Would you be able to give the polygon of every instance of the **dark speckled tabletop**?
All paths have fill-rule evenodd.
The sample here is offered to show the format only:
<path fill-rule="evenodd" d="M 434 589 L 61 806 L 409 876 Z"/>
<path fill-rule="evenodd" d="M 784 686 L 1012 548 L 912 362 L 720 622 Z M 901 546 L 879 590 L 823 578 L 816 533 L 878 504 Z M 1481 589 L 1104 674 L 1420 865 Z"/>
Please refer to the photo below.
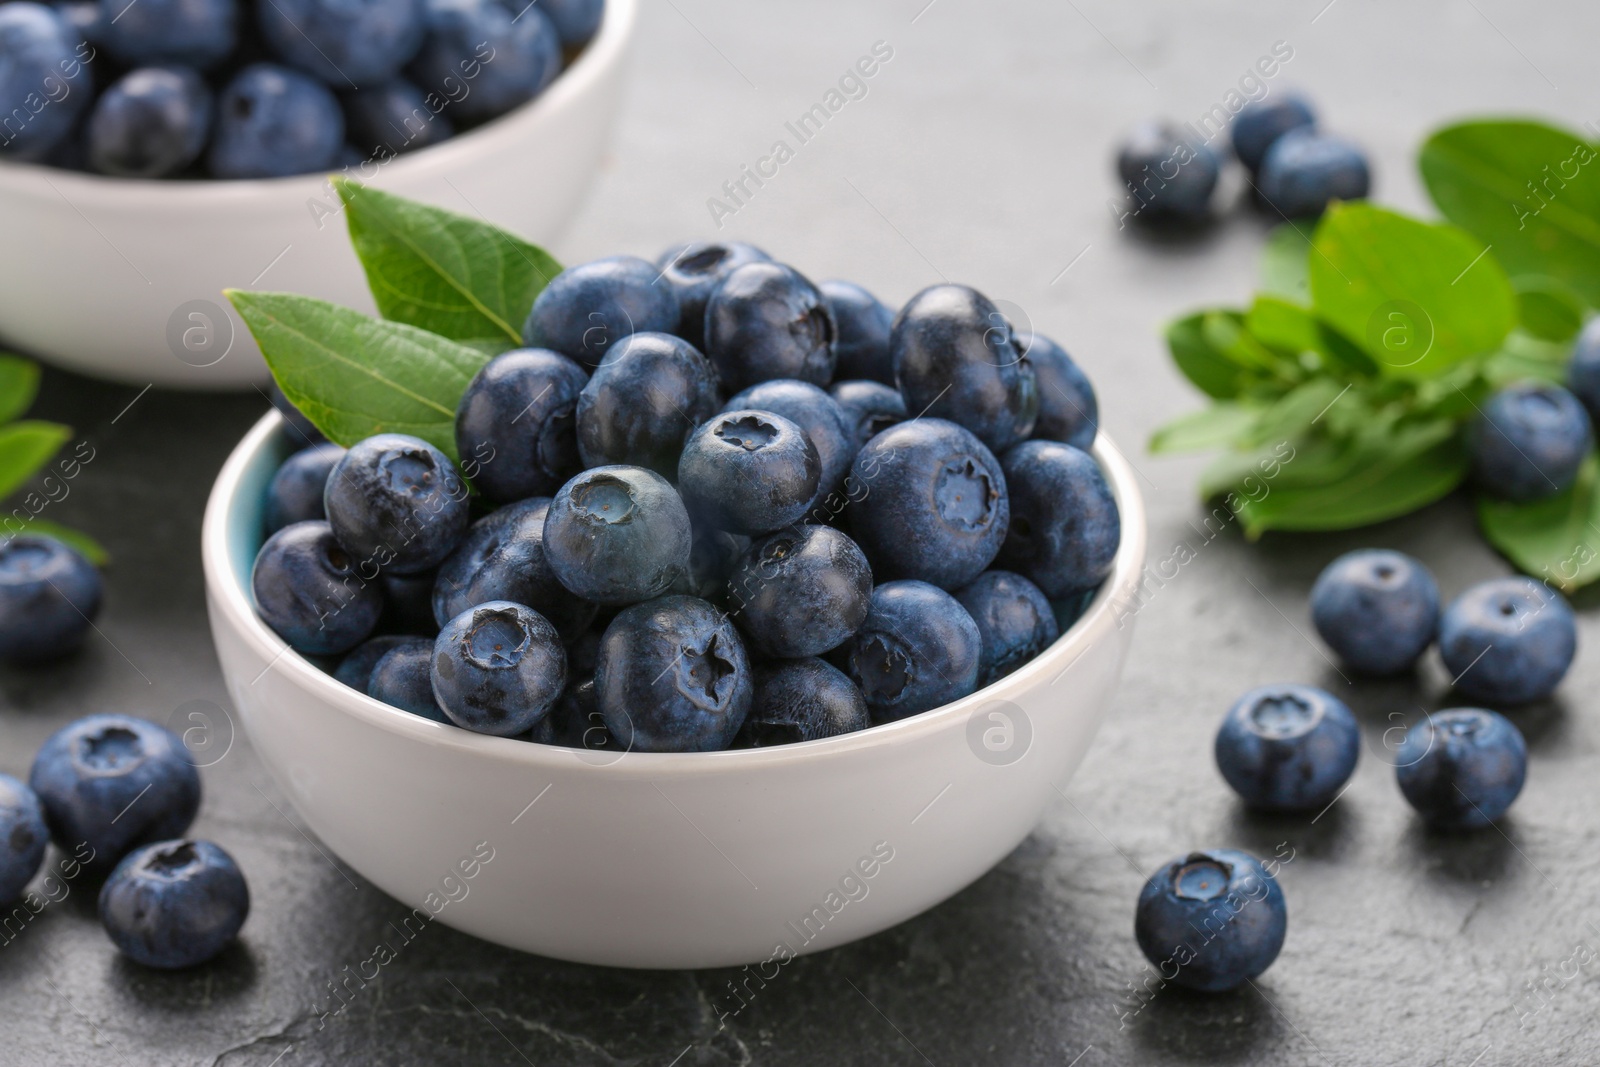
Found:
<path fill-rule="evenodd" d="M 1150 505 L 1153 559 L 1186 542 L 1194 557 L 1149 597 L 1114 710 L 1085 763 L 1029 839 L 987 876 L 927 914 L 863 942 L 794 963 L 723 1029 L 717 1019 L 732 972 L 650 973 L 594 969 L 525 956 L 434 926 L 415 939 L 340 1015 L 318 1025 L 328 984 L 368 955 L 405 908 L 341 866 L 310 839 L 242 736 L 203 775 L 208 797 L 195 831 L 230 848 L 250 877 L 255 905 L 240 942 L 212 965 L 179 975 L 147 972 L 119 960 L 93 918 L 93 888 L 75 886 L 0 948 L 0 1065 L 596 1064 L 1343 1064 L 1472 1065 L 1600 1062 L 1597 902 L 1600 758 L 1596 598 L 1579 598 L 1583 654 L 1556 701 L 1517 713 L 1532 752 L 1528 788 L 1500 829 L 1452 838 L 1427 834 L 1400 799 L 1382 740 L 1385 729 L 1445 700 L 1448 680 L 1435 660 L 1407 682 L 1348 685 L 1310 637 L 1305 598 L 1314 574 L 1339 551 L 1371 543 L 1399 547 L 1430 562 L 1447 594 L 1508 568 L 1479 542 L 1463 499 L 1357 534 L 1244 541 L 1231 530 L 1208 540 L 1191 490 L 1201 461 L 1149 458 L 1141 445 L 1153 426 L 1199 403 L 1166 362 L 1158 326 L 1177 310 L 1246 296 L 1265 222 L 1242 210 L 1182 243 L 1120 234 L 1109 209 L 1109 149 L 1120 128 L 1150 114 L 1198 117 L 1279 41 L 1293 52 L 1272 83 L 1310 89 L 1332 125 L 1372 151 L 1380 200 L 1422 211 L 1411 152 L 1430 125 L 1463 113 L 1538 112 L 1574 125 L 1598 116 L 1600 8 L 1507 0 L 1208 2 L 901 0 L 738 3 L 733 0 L 645 0 L 633 78 L 612 150 L 587 204 L 554 250 L 568 262 L 617 251 L 653 254 L 674 239 L 716 231 L 709 203 L 880 40 L 893 51 L 867 88 L 722 220 L 722 234 L 756 241 L 815 277 L 851 276 L 896 304 L 942 275 L 979 286 L 1067 345 L 1097 381 L 1107 428 L 1137 467 Z M 206 624 L 197 554 L 201 508 L 224 455 L 266 405 L 256 394 L 201 398 L 49 375 L 37 413 L 70 422 L 97 453 L 51 517 L 93 531 L 115 556 L 100 628 L 81 655 L 51 669 L 0 672 L 0 770 L 22 775 L 45 736 L 76 715 L 113 709 L 165 721 L 188 701 L 226 702 Z M 1175 853 L 1208 844 L 1280 856 L 1291 925 L 1278 963 L 1251 987 L 1218 997 L 1156 988 L 1131 937 L 1133 899 L 1148 872 Z M 1326 685 L 1354 706 L 1369 742 L 1350 791 L 1318 821 L 1247 815 L 1214 772 L 1209 743 L 1221 710 L 1245 687 L 1286 679 Z"/>

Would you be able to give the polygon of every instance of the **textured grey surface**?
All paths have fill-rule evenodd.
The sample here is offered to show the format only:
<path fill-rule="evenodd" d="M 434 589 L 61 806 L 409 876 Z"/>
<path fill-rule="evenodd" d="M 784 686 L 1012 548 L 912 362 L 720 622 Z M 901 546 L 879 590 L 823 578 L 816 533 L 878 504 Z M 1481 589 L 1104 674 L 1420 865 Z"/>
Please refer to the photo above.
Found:
<path fill-rule="evenodd" d="M 1098 382 L 1107 426 L 1139 469 L 1151 508 L 1153 558 L 1186 540 L 1196 557 L 1149 599 L 1113 714 L 1084 766 L 1029 840 L 984 879 L 929 913 L 866 942 L 794 963 L 720 1030 L 732 972 L 628 973 L 554 963 L 498 949 L 438 926 L 428 929 L 322 1029 L 329 985 L 367 957 L 404 907 L 333 864 L 302 832 L 243 738 L 204 775 L 208 798 L 196 830 L 233 850 L 250 876 L 256 905 L 240 944 L 212 966 L 178 976 L 144 972 L 117 959 L 92 917 L 92 889 L 77 886 L 0 949 L 0 1064 L 793 1064 L 1428 1064 L 1593 1063 L 1600 1059 L 1594 784 L 1600 775 L 1593 654 L 1586 652 L 1555 703 L 1517 713 L 1532 749 L 1529 786 L 1502 828 L 1450 839 L 1423 833 L 1394 788 L 1383 733 L 1447 699 L 1445 673 L 1431 661 L 1414 682 L 1347 686 L 1306 637 L 1305 594 L 1318 568 L 1342 549 L 1376 542 L 1422 555 L 1450 593 L 1507 568 L 1477 541 L 1463 500 L 1358 535 L 1241 541 L 1232 531 L 1205 542 L 1191 490 L 1198 462 L 1149 459 L 1140 444 L 1153 426 L 1198 404 L 1164 359 L 1157 327 L 1179 309 L 1246 296 L 1264 222 L 1242 212 L 1180 244 L 1119 235 L 1107 209 L 1109 146 L 1122 126 L 1151 113 L 1198 117 L 1280 40 L 1295 54 L 1272 83 L 1311 89 L 1331 124 L 1373 150 L 1380 200 L 1421 209 L 1410 153 L 1428 126 L 1453 115 L 1522 110 L 1578 123 L 1596 116 L 1596 9 L 1487 0 L 1434 3 L 1048 3 L 645 0 L 635 74 L 617 140 L 592 198 L 556 251 L 568 262 L 615 251 L 646 252 L 713 228 L 706 200 L 785 137 L 795 154 L 730 217 L 722 233 L 755 240 L 815 277 L 852 276 L 896 303 L 943 274 L 1005 299 L 1076 354 Z M 46 734 L 76 715 L 116 709 L 163 720 L 187 700 L 225 701 L 208 636 L 196 557 L 200 512 L 212 476 L 263 401 L 148 393 L 117 419 L 136 391 L 52 375 L 38 411 L 73 423 L 98 454 L 51 517 L 94 531 L 115 554 L 102 630 L 82 655 L 55 669 L 0 672 L 0 770 L 21 774 Z M 1148 976 L 1131 936 L 1132 901 L 1148 870 L 1197 845 L 1232 845 L 1281 856 L 1291 924 L 1283 956 L 1252 988 L 1219 997 L 1129 990 Z M 1247 686 L 1288 678 L 1326 684 L 1357 708 L 1370 742 L 1350 792 L 1319 821 L 1252 817 L 1235 804 L 1209 762 L 1210 735 L 1225 705 Z M 881 39 L 894 58 L 805 146 L 783 129 Z M 1590 597 L 1581 616 L 1586 651 L 1599 640 Z"/>

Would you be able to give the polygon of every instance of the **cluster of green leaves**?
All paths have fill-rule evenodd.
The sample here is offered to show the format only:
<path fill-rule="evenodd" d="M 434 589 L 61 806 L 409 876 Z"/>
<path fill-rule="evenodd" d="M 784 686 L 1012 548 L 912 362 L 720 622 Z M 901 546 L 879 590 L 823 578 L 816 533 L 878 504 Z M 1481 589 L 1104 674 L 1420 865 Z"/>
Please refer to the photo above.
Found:
<path fill-rule="evenodd" d="M 1166 336 L 1176 365 L 1213 403 L 1160 429 L 1150 443 L 1154 453 L 1223 448 L 1200 480 L 1203 497 L 1227 499 L 1251 539 L 1269 530 L 1335 530 L 1361 526 L 1409 513 L 1454 491 L 1470 473 L 1463 432 L 1491 391 L 1520 379 L 1564 380 L 1572 344 L 1590 308 L 1600 306 L 1600 159 L 1594 146 L 1577 134 L 1529 121 L 1473 121 L 1440 129 L 1424 142 L 1419 159 L 1424 183 L 1446 222 L 1427 222 L 1366 203 L 1333 204 L 1317 223 L 1288 222 L 1271 233 L 1262 257 L 1260 290 L 1249 307 L 1200 310 L 1170 323 Z M 1485 537 L 1524 571 L 1570 589 L 1600 578 L 1600 461 L 1592 456 L 1573 488 L 1532 504 L 1479 498 L 1478 513 Z M 1261 458 L 1285 453 L 1294 450 L 1262 491 Z"/>
<path fill-rule="evenodd" d="M 98 566 L 108 561 L 105 550 L 87 535 L 36 516 L 57 498 L 70 478 L 61 471 L 48 473 L 44 491 L 32 491 L 13 504 L 9 500 L 41 473 L 72 436 L 72 428 L 59 423 L 22 418 L 37 396 L 41 373 L 36 363 L 15 355 L 0 353 L 0 499 L 9 503 L 0 509 L 0 535 L 8 536 L 26 532 L 51 536 L 76 548 Z"/>
<path fill-rule="evenodd" d="M 537 295 L 562 267 L 542 249 L 486 222 L 394 196 L 338 177 L 333 182 L 342 203 L 352 242 L 382 318 L 296 294 L 234 290 L 226 293 L 252 333 L 284 395 L 330 439 L 346 446 L 379 432 L 401 432 L 424 438 L 455 459 L 454 417 L 461 396 L 476 371 L 494 355 L 521 345 L 521 327 Z"/>

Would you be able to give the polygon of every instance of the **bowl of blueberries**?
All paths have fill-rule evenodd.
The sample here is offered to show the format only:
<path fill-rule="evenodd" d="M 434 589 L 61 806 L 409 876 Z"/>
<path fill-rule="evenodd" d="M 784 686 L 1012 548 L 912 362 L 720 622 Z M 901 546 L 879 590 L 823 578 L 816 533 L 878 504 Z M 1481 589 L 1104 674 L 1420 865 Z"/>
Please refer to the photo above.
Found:
<path fill-rule="evenodd" d="M 411 197 L 494 218 L 537 240 L 552 240 L 590 186 L 619 102 L 637 0 L 361 0 L 78 0 L 52 5 L 16 0 L 0 5 L 0 231 L 28 253 L 0 265 L 0 338 L 73 371 L 139 384 L 228 389 L 266 381 L 255 344 L 219 296 L 224 286 L 294 291 L 369 310 L 372 304 L 327 176 L 335 172 Z"/>
<path fill-rule="evenodd" d="M 599 965 L 682 968 L 781 962 L 869 935 L 931 907 L 981 876 L 1022 841 L 1083 757 L 1107 707 L 1133 630 L 1128 612 L 1145 558 L 1145 513 L 1132 471 L 1102 433 L 1090 380 L 1054 341 L 1017 332 L 988 298 L 966 285 L 933 285 L 894 311 L 851 282 L 816 283 L 749 244 L 700 242 L 670 249 L 655 262 L 621 255 L 565 269 L 536 298 L 518 348 L 486 360 L 455 405 L 455 461 L 430 442 L 397 431 L 331 444 L 292 407 L 268 414 L 241 442 L 220 473 L 207 509 L 201 546 L 213 632 L 232 700 L 256 749 L 311 829 L 347 864 L 400 901 L 465 932 L 518 949 Z"/>

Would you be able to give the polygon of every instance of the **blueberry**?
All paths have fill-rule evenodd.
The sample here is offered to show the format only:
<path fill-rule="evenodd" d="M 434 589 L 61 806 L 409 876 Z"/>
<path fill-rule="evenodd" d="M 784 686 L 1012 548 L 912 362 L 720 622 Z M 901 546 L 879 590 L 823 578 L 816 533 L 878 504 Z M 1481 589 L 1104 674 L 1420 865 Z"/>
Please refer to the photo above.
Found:
<path fill-rule="evenodd" d="M 1086 374 L 1057 343 L 1041 335 L 1035 334 L 1020 338 L 1020 347 L 1035 369 L 1039 396 L 1039 411 L 1032 438 L 1059 441 L 1089 452 L 1094 442 L 1098 428 L 1098 403 L 1093 387 Z"/>
<path fill-rule="evenodd" d="M 1526 779 L 1527 749 L 1522 733 L 1505 717 L 1493 711 L 1475 708 L 1455 708 L 1432 713 L 1417 729 L 1408 731 L 1397 752 L 1397 781 L 1405 798 L 1431 826 L 1441 829 L 1473 829 L 1483 827 L 1503 816 L 1520 792 Z"/>
<path fill-rule="evenodd" d="M 882 583 L 873 590 L 868 616 L 858 631 L 836 651 L 834 658 L 861 690 L 875 721 L 893 721 L 936 708 L 970 694 L 976 689 L 981 656 L 981 635 L 973 619 L 953 596 L 923 581 L 902 580 Z"/>
<path fill-rule="evenodd" d="M 1575 657 L 1577 637 L 1574 614 L 1564 598 L 1543 584 L 1527 577 L 1509 577 L 1477 584 L 1460 595 L 1444 611 L 1439 628 L 1439 650 L 1456 688 L 1474 700 L 1510 705 L 1526 703 L 1547 698 L 1561 682 Z"/>
<path fill-rule="evenodd" d="M 679 489 L 689 510 L 719 528 L 741 534 L 762 534 L 790 525 L 802 518 L 816 496 L 821 470 L 819 454 L 803 431 L 789 420 L 765 411 L 746 410 L 722 413 L 701 424 L 685 443 L 678 470 Z"/>
<path fill-rule="evenodd" d="M 825 386 L 832 378 L 835 364 L 834 343 L 838 327 L 820 291 L 804 277 L 787 265 L 770 262 L 747 263 L 729 274 L 712 294 L 706 306 L 705 350 L 728 389 L 741 390 L 758 383 L 776 379 L 794 379 Z"/>
<path fill-rule="evenodd" d="M 743 723 L 751 704 L 754 688 L 745 648 L 732 623 L 709 603 L 694 597 L 671 595 L 633 605 L 619 613 L 602 636 L 594 683 L 599 707 L 607 727 L 622 749 L 650 752 L 712 751 L 729 747 Z"/>
<path fill-rule="evenodd" d="M 576 440 L 576 407 L 579 394 L 588 380 L 588 374 L 572 360 L 548 349 L 519 349 L 500 354 L 483 366 L 470 382 L 461 399 L 454 424 L 457 447 L 477 488 L 492 500 L 504 503 L 553 493 L 582 468 Z"/>
<path fill-rule="evenodd" d="M 1047 441 L 1030 441 L 1011 449 L 1001 460 L 1010 500 L 1011 525 L 999 557 L 1002 564 L 1027 576 L 1051 599 L 1064 599 L 1076 592 L 1096 587 L 1111 570 L 1121 539 L 1120 513 L 1097 463 L 1091 455 L 1069 445 Z"/>
<path fill-rule="evenodd" d="M 1286 935 L 1287 911 L 1283 891 L 1273 876 L 1255 857 L 1233 849 L 1214 849 L 1175 858 L 1153 874 L 1140 892 L 1135 919 L 1135 935 L 1142 952 L 1164 979 L 1192 989 L 1212 992 L 1230 990 L 1263 973 L 1277 957 Z"/>
<path fill-rule="evenodd" d="M 455 552 L 440 567 L 432 593 L 433 616 L 440 627 L 471 607 L 490 601 L 504 600 L 526 605 L 543 615 L 556 629 L 565 643 L 575 640 L 584 633 L 595 617 L 596 605 L 573 594 L 556 578 L 545 552 L 545 524 L 551 499 L 539 496 L 501 508 L 473 524 Z"/>
<path fill-rule="evenodd" d="M 334 678 L 345 685 L 364 693 L 368 692 L 368 686 L 374 667 L 389 651 L 417 639 L 412 635 L 383 635 L 370 638 L 343 656 L 333 673 Z"/>
<path fill-rule="evenodd" d="M 632 334 L 619 341 L 580 392 L 576 407 L 577 443 L 584 464 L 591 467 L 611 463 L 644 466 L 670 477 L 676 476 L 684 441 L 717 407 L 717 378 L 707 359 L 684 340 L 661 332 Z"/>
<path fill-rule="evenodd" d="M 250 900 L 247 884 L 233 857 L 216 845 L 204 840 L 168 840 L 147 846 L 126 856 L 101 888 L 98 905 L 101 922 L 118 949 L 137 963 L 154 968 L 171 969 L 190 967 L 209 961 L 233 941 L 248 916 Z"/>
<path fill-rule="evenodd" d="M 321 432 L 302 412 L 289 401 L 277 382 L 269 382 L 268 397 L 273 408 L 279 412 L 285 422 L 285 431 L 297 447 L 305 447 L 326 442 L 327 438 Z"/>
<path fill-rule="evenodd" d="M 1119 150 L 1116 162 L 1117 171 L 1136 207 L 1132 213 L 1136 219 L 1158 224 L 1168 221 L 1195 222 L 1208 216 L 1220 172 L 1220 161 L 1214 151 L 1205 143 L 1192 143 L 1182 130 L 1168 123 L 1146 122 L 1131 131 Z"/>
<path fill-rule="evenodd" d="M 1581 402 L 1590 416 L 1591 423 L 1600 418 L 1600 318 L 1593 318 L 1581 331 L 1575 343 L 1568 369 L 1568 388 Z"/>
<path fill-rule="evenodd" d="M 380 568 L 392 574 L 412 574 L 435 568 L 459 543 L 469 522 L 468 491 L 449 459 L 438 448 L 416 437 L 385 432 L 365 439 L 351 447 L 330 475 L 325 496 L 326 514 L 339 543 L 358 560 L 362 574 Z"/>
<path fill-rule="evenodd" d="M 338 89 L 376 86 L 396 76 L 421 48 L 424 30 L 423 0 L 271 0 L 257 7 L 258 26 L 268 46 L 282 61 Z"/>
<path fill-rule="evenodd" d="M 561 44 L 568 48 L 580 46 L 592 38 L 599 28 L 604 14 L 605 0 L 539 0 L 539 7 L 555 26 Z"/>
<path fill-rule="evenodd" d="M 758 410 L 769 412 L 787 419 L 799 426 L 816 449 L 821 462 L 817 507 L 812 512 L 813 521 L 827 521 L 843 509 L 842 497 L 829 503 L 827 499 L 841 490 L 857 450 L 854 421 L 834 398 L 817 386 L 797 380 L 773 380 L 750 387 L 732 397 L 722 411 Z"/>
<path fill-rule="evenodd" d="M 828 393 L 838 402 L 855 426 L 855 446 L 857 450 L 878 433 L 906 419 L 907 413 L 903 399 L 896 389 L 876 381 L 864 380 L 835 381 Z"/>
<path fill-rule="evenodd" d="M 1570 391 L 1553 384 L 1528 382 L 1507 386 L 1490 396 L 1469 429 L 1468 443 L 1476 479 L 1492 495 L 1513 500 L 1529 500 L 1553 495 L 1573 485 L 1583 461 L 1594 447 L 1590 417 L 1580 402 Z"/>
<path fill-rule="evenodd" d="M 799 658 L 819 655 L 840 645 L 861 627 L 870 610 L 874 577 L 863 552 L 848 536 L 828 526 L 804 525 L 776 532 L 751 544 L 728 580 L 728 598 L 732 616 L 751 646 L 763 655 L 780 658 Z"/>
<path fill-rule="evenodd" d="M 203 69 L 213 67 L 232 53 L 239 38 L 240 4 L 235 0 L 137 0 L 136 4 L 121 0 L 100 0 L 104 44 L 116 59 L 130 65 L 157 65 L 174 64 Z"/>
<path fill-rule="evenodd" d="M 539 7 L 518 5 L 516 12 L 494 0 L 425 0 L 426 35 L 420 51 L 407 70 L 418 86 L 451 101 L 450 107 L 464 122 L 493 118 L 537 96 L 558 75 L 563 61 L 556 27 Z"/>
<path fill-rule="evenodd" d="M 754 669 L 754 694 L 751 707 L 733 745 L 740 748 L 766 747 L 815 740 L 865 729 L 871 724 L 868 709 L 860 690 L 845 674 L 821 659 L 809 658 L 782 661 Z"/>
<path fill-rule="evenodd" d="M 985 687 L 1013 672 L 1037 656 L 1056 640 L 1060 633 L 1051 605 L 1036 585 L 1021 576 L 1007 571 L 991 570 L 979 575 L 973 582 L 955 591 L 954 595 L 978 626 L 981 644 L 978 686 Z"/>
<path fill-rule="evenodd" d="M 34 791 L 14 777 L 0 773 L 0 903 L 8 904 L 18 899 L 26 886 L 41 867 L 49 838 L 42 805 Z"/>
<path fill-rule="evenodd" d="M 290 524 L 272 535 L 261 547 L 252 569 L 252 586 L 259 615 L 284 641 L 301 653 L 321 655 L 341 653 L 356 647 L 372 633 L 383 610 L 382 590 L 370 568 L 363 574 L 361 566 L 340 546 L 328 522 L 309 521 Z"/>
<path fill-rule="evenodd" d="M 688 573 L 693 531 L 687 511 L 672 485 L 653 471 L 620 465 L 592 468 L 568 482 L 556 495 L 547 514 L 544 539 L 545 554 L 559 581 L 579 597 L 601 604 L 622 605 L 658 597 Z"/>
<path fill-rule="evenodd" d="M 1267 152 L 1260 169 L 1259 196 L 1283 215 L 1291 218 L 1321 214 L 1331 200 L 1359 200 L 1367 195 L 1370 187 L 1370 175 L 1366 158 L 1359 148 L 1346 140 L 1302 128 L 1287 133 L 1275 141 Z"/>
<path fill-rule="evenodd" d="M 345 453 L 345 449 L 333 443 L 324 443 L 303 449 L 293 454 L 282 463 L 269 484 L 263 511 L 266 531 L 269 535 L 292 523 L 325 519 L 324 494 L 329 475 Z"/>
<path fill-rule="evenodd" d="M 1431 573 L 1420 561 L 1397 551 L 1366 549 L 1343 554 L 1320 573 L 1311 593 L 1311 618 L 1320 635 L 1348 667 L 1365 674 L 1390 675 L 1409 670 L 1433 641 L 1438 629 L 1440 602 L 1439 590 Z"/>
<path fill-rule="evenodd" d="M 672 588 L 671 592 L 694 596 L 713 601 L 721 600 L 726 590 L 728 579 L 752 541 L 748 536 L 719 529 L 702 519 L 691 516 L 694 526 L 689 573 Z"/>
<path fill-rule="evenodd" d="M 400 76 L 342 96 L 347 135 L 361 157 L 357 163 L 369 156 L 382 159 L 390 153 L 401 153 L 431 146 L 449 139 L 455 131 L 447 110 L 429 106 L 427 95 L 413 83 Z"/>
<path fill-rule="evenodd" d="M 506 601 L 491 601 L 466 610 L 445 625 L 434 644 L 432 678 L 434 695 L 450 721 L 464 728 L 482 733 L 510 737 L 527 731 L 549 712 L 566 683 L 567 665 L 565 652 L 554 626 L 540 614 L 525 606 Z"/>
<path fill-rule="evenodd" d="M 920 579 L 950 590 L 966 585 L 990 566 L 1005 541 L 1010 517 L 1006 479 L 994 455 L 971 433 L 950 421 L 926 418 L 894 426 L 873 438 L 857 455 L 852 469 L 851 528 L 880 577 Z"/>
<path fill-rule="evenodd" d="M 680 312 L 677 294 L 650 263 L 636 256 L 612 256 L 562 270 L 538 295 L 524 324 L 523 337 L 527 345 L 555 350 L 589 368 L 595 368 L 624 340 L 638 333 L 670 333 L 677 328 Z"/>
<path fill-rule="evenodd" d="M 344 141 L 344 123 L 337 100 L 325 86 L 308 76 L 266 62 L 246 66 L 224 88 L 218 101 L 215 131 L 208 154 L 208 165 L 215 178 L 261 178 L 294 175 L 332 168 Z"/>
<path fill-rule="evenodd" d="M 624 749 L 611 734 L 600 711 L 593 680 L 592 675 L 577 683 L 570 683 L 548 715 L 535 726 L 530 739 L 546 744 L 593 751 L 622 753 Z"/>
<path fill-rule="evenodd" d="M 35 755 L 28 783 L 42 803 L 52 839 L 63 851 L 74 852 L 86 844 L 93 852 L 83 863 L 93 873 L 105 873 L 133 847 L 182 835 L 193 820 L 201 800 L 201 784 L 197 770 L 181 739 L 169 730 L 145 720 L 121 715 L 93 715 L 73 722 L 54 733 Z"/>
<path fill-rule="evenodd" d="M 433 691 L 432 668 L 434 641 L 418 637 L 405 639 L 387 652 L 373 667 L 367 686 L 368 695 L 386 704 L 436 722 L 447 723 L 451 721 L 439 706 Z"/>
<path fill-rule="evenodd" d="M 704 345 L 706 304 L 715 290 L 730 273 L 749 263 L 770 261 L 770 256 L 759 248 L 742 242 L 698 241 L 676 246 L 664 252 L 657 262 L 663 277 L 676 291 L 680 306 L 680 321 L 676 333 L 703 351 Z"/>
<path fill-rule="evenodd" d="M 997 453 L 1030 436 L 1040 408 L 1035 371 L 1018 348 L 1012 326 L 994 304 L 976 290 L 963 286 L 944 284 L 927 288 L 910 300 L 896 318 L 891 336 L 895 375 L 909 410 L 961 424 Z"/>
<path fill-rule="evenodd" d="M 35 162 L 69 140 L 78 118 L 91 102 L 92 78 L 83 60 L 93 54 L 73 26 L 46 5 L 23 1 L 0 5 L 0 112 L 9 120 L 0 127 L 0 158 Z"/>
<path fill-rule="evenodd" d="M 854 283 L 836 280 L 822 282 L 818 287 L 834 318 L 837 329 L 835 377 L 842 379 L 865 379 L 891 386 L 895 384 L 893 359 L 889 341 L 895 313 L 864 288 Z"/>
<path fill-rule="evenodd" d="M 0 661 L 27 662 L 54 658 L 75 650 L 82 642 L 101 606 L 103 584 L 99 571 L 80 553 L 54 538 L 22 533 L 0 540 Z"/>
<path fill-rule="evenodd" d="M 101 11 L 99 0 L 59 0 L 52 6 L 59 15 L 84 41 L 97 46 L 103 46 L 106 26 L 110 24 Z"/>
<path fill-rule="evenodd" d="M 432 570 L 413 575 L 380 574 L 379 581 L 384 596 L 384 610 L 378 625 L 380 630 L 431 638 L 437 634 L 439 625 L 434 616 L 432 602 L 437 573 Z"/>
<path fill-rule="evenodd" d="M 199 75 L 190 69 L 145 67 L 132 71 L 110 86 L 96 101 L 87 124 L 89 166 L 100 173 L 123 177 L 156 178 L 171 176 L 185 169 L 199 157 L 209 133 L 213 108 L 211 92 Z"/>
<path fill-rule="evenodd" d="M 1360 751 L 1360 729 L 1348 706 L 1323 690 L 1304 685 L 1288 684 L 1261 687 L 1245 693 L 1228 712 L 1215 739 L 1214 753 L 1218 768 L 1229 785 L 1252 807 L 1268 811 L 1317 811 L 1332 803 L 1354 771 Z"/>
<path fill-rule="evenodd" d="M 1283 93 L 1273 98 L 1247 103 L 1234 119 L 1231 131 L 1232 147 L 1237 158 L 1253 173 L 1259 170 L 1271 146 L 1283 135 L 1292 130 L 1315 127 L 1315 116 L 1312 108 L 1304 98 L 1294 93 Z"/>

